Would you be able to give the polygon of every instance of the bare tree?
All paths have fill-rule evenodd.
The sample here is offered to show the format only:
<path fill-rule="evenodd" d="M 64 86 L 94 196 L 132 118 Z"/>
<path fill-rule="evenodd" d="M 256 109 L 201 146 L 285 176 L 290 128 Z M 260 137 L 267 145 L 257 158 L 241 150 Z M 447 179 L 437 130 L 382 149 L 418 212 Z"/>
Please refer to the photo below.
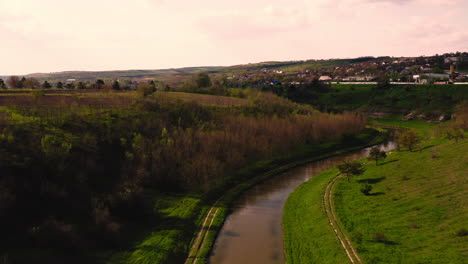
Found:
<path fill-rule="evenodd" d="M 22 88 L 22 84 L 20 78 L 17 76 L 9 76 L 11 77 L 7 78 L 7 84 L 10 89 L 13 89 Z"/>

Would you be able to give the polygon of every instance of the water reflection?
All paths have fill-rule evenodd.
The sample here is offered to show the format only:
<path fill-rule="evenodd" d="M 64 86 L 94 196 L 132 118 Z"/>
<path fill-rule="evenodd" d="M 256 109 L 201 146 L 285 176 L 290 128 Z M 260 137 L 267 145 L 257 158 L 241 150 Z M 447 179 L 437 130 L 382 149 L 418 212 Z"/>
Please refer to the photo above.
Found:
<path fill-rule="evenodd" d="M 288 171 L 252 188 L 244 193 L 233 203 L 232 212 L 227 218 L 216 240 L 209 263 L 214 264 L 266 264 L 285 263 L 281 222 L 282 214 L 285 202 L 290 193 L 299 185 L 322 171 L 329 169 L 346 160 L 352 160 L 368 156 L 370 147 L 354 153 L 333 157 L 305 165 Z M 393 141 L 378 146 L 382 150 L 388 151 L 395 148 Z"/>

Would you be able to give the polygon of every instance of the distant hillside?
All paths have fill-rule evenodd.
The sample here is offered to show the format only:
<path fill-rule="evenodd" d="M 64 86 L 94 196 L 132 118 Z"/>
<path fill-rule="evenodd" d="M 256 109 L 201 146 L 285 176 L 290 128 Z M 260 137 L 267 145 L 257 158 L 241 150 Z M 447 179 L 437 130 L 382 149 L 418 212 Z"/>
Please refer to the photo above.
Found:
<path fill-rule="evenodd" d="M 280 61 L 271 61 L 229 66 L 211 66 L 148 70 L 86 71 L 70 71 L 50 73 L 37 73 L 26 75 L 26 78 L 33 77 L 42 81 L 46 80 L 54 82 L 72 79 L 79 81 L 93 81 L 97 79 L 110 80 L 140 80 L 157 79 L 166 83 L 177 86 L 196 73 L 205 72 L 228 81 L 223 83 L 230 87 L 259 87 L 279 82 L 302 82 L 316 78 L 322 77 L 326 80 L 343 81 L 365 81 L 374 80 L 380 76 L 385 76 L 396 81 L 409 82 L 415 81 L 413 77 L 423 82 L 448 81 L 449 77 L 455 82 L 468 82 L 468 52 L 458 52 L 424 57 L 391 57 L 387 56 L 377 57 L 370 56 L 354 58 L 318 60 Z M 455 70 L 456 75 L 449 75 L 451 69 Z"/>
<path fill-rule="evenodd" d="M 185 68 L 170 69 L 152 70 L 128 70 L 106 71 L 70 71 L 51 73 L 39 73 L 29 74 L 24 77 L 33 77 L 42 80 L 42 79 L 53 80 L 75 79 L 80 80 L 108 79 L 133 79 L 156 78 L 163 76 L 172 75 L 183 74 L 187 74 L 204 71 L 210 71 L 215 70 L 221 67 L 187 67 Z"/>

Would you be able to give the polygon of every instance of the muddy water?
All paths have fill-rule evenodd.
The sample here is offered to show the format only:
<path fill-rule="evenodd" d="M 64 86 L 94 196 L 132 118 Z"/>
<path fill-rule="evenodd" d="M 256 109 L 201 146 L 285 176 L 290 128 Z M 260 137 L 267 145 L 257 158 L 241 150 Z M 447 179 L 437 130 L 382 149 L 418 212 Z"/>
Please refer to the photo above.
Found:
<path fill-rule="evenodd" d="M 346 160 L 352 160 L 368 156 L 369 148 L 352 153 L 333 157 L 318 161 L 290 170 L 252 188 L 241 195 L 232 205 L 232 212 L 227 218 L 216 240 L 209 263 L 214 264 L 266 264 L 285 263 L 281 221 L 285 202 L 290 193 L 299 185 L 312 177 L 325 170 L 332 168 Z M 393 141 L 378 146 L 383 150 L 387 151 L 395 148 Z"/>

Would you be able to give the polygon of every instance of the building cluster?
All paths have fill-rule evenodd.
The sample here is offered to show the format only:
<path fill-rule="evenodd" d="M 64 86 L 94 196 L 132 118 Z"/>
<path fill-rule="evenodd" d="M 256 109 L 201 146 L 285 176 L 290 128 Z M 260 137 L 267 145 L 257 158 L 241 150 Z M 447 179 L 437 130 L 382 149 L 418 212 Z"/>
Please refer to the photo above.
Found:
<path fill-rule="evenodd" d="M 257 69 L 252 67 L 239 74 L 232 74 L 226 78 L 230 85 L 236 87 L 259 86 L 272 85 L 280 83 L 287 83 L 292 84 L 305 82 L 315 79 L 328 82 L 373 82 L 383 77 L 393 82 L 409 82 L 421 84 L 428 83 L 433 83 L 438 84 L 445 83 L 468 82 L 468 53 L 454 53 L 450 54 L 438 55 L 430 57 L 404 57 L 398 58 L 384 57 L 374 58 L 372 57 L 364 58 L 360 61 L 353 63 L 353 59 L 348 63 L 337 63 L 325 66 L 313 67 L 305 63 L 303 65 L 270 69 L 266 68 Z M 323 66 L 328 63 L 322 63 Z"/>

